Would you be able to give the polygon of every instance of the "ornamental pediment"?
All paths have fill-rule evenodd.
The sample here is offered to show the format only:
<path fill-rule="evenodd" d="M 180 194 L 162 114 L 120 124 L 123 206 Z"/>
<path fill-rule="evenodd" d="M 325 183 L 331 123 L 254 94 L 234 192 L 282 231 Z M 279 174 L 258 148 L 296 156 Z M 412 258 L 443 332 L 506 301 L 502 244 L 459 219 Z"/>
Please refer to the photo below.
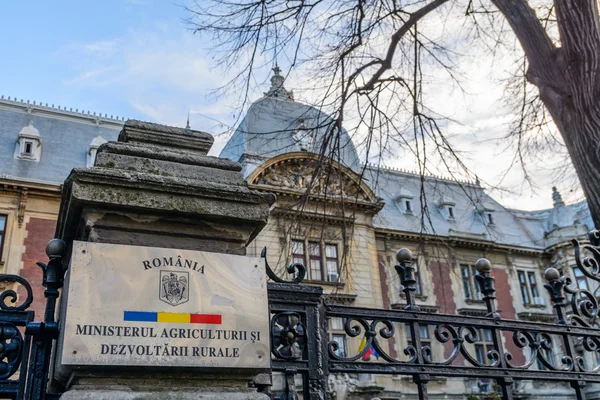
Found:
<path fill-rule="evenodd" d="M 319 161 L 317 155 L 304 152 L 298 153 L 288 153 L 269 160 L 259 167 L 248 179 L 249 184 L 270 188 L 274 191 L 281 191 L 291 193 L 305 194 L 307 190 L 310 196 L 328 199 L 354 199 L 362 202 L 377 203 L 377 199 L 371 190 L 360 178 L 356 173 L 334 161 L 329 160 Z"/>

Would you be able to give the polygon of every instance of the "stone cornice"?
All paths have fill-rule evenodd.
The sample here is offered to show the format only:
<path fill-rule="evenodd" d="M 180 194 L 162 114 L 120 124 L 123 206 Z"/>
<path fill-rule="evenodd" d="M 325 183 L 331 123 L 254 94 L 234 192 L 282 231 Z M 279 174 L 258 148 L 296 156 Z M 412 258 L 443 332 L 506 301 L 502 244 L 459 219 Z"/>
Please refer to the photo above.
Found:
<path fill-rule="evenodd" d="M 423 241 L 438 244 L 444 244 L 453 247 L 458 247 L 482 249 L 507 252 L 510 253 L 538 256 L 545 254 L 545 249 L 529 248 L 505 244 L 501 244 L 493 241 L 479 240 L 468 238 L 462 238 L 455 236 L 439 236 L 428 234 L 423 234 L 412 232 L 379 228 L 375 227 L 375 233 L 377 237 L 390 238 L 401 240 L 423 242 Z"/>
<path fill-rule="evenodd" d="M 315 212 L 292 210 L 294 209 L 288 209 L 281 207 L 274 207 L 271 211 L 271 216 L 291 216 L 307 221 L 323 221 L 337 225 L 341 225 L 349 223 L 354 223 L 356 218 L 352 217 L 346 217 Z M 254 187 L 250 187 L 251 189 Z"/>
<path fill-rule="evenodd" d="M 0 190 L 10 192 L 17 192 L 24 189 L 28 190 L 30 195 L 41 195 L 60 198 L 62 185 L 58 183 L 52 183 L 21 178 L 17 178 L 5 176 L 0 176 Z"/>

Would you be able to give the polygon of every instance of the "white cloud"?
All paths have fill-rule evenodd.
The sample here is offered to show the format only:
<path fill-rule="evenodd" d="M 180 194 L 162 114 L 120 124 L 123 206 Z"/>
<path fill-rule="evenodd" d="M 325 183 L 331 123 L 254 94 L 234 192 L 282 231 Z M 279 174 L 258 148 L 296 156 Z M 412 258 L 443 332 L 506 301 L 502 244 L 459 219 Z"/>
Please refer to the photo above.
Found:
<path fill-rule="evenodd" d="M 152 31 L 132 30 L 120 37 L 88 43 L 73 43 L 60 50 L 60 55 L 66 58 L 72 67 L 72 76 L 63 84 L 76 88 L 110 89 L 139 112 L 142 118 L 170 125 L 184 126 L 189 111 L 192 128 L 212 132 L 216 139 L 211 154 L 218 154 L 239 115 L 240 98 L 233 93 L 218 97 L 210 97 L 210 92 L 227 81 L 227 72 L 222 68 L 213 69 L 212 54 L 202 49 L 202 38 L 185 31 L 181 21 L 159 21 Z M 424 95 L 432 109 L 455 120 L 445 123 L 444 131 L 458 149 L 464 151 L 465 163 L 486 182 L 496 185 L 513 161 L 513 153 L 505 150 L 506 142 L 490 141 L 506 134 L 511 118 L 503 102 L 503 88 L 499 81 L 504 78 L 512 65 L 512 59 L 500 57 L 494 59 L 477 56 L 476 51 L 457 58 L 457 71 L 467 78 L 464 82 L 464 93 L 441 69 L 426 70 L 434 84 L 426 89 Z M 502 185 L 510 190 L 492 192 L 506 206 L 525 209 L 537 209 L 551 206 L 551 186 L 561 182 L 553 182 L 553 175 L 546 168 L 547 163 L 560 161 L 550 158 L 542 163 L 531 165 L 533 181 L 538 185 L 537 193 L 523 184 L 523 177 L 519 168 L 514 168 L 502 181 Z M 318 99 L 318 91 L 311 89 L 312 77 L 307 70 L 300 67 L 290 73 L 286 86 L 296 92 L 296 97 L 310 102 Z M 387 165 L 415 170 L 415 163 L 401 148 L 391 150 L 395 155 L 384 160 Z M 258 98 L 268 87 L 269 66 L 265 66 L 253 84 L 253 98 Z M 565 199 L 578 200 L 580 192 L 567 192 Z"/>

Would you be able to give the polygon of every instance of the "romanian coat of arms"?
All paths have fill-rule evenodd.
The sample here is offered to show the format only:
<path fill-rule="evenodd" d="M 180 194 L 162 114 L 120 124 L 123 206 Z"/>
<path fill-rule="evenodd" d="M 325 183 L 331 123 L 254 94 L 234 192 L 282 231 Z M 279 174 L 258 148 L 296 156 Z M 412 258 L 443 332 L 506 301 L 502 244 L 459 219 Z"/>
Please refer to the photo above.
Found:
<path fill-rule="evenodd" d="M 188 288 L 189 284 L 189 272 L 164 271 L 160 271 L 160 283 L 159 296 L 160 300 L 174 306 L 187 302 L 189 299 L 189 292 Z"/>

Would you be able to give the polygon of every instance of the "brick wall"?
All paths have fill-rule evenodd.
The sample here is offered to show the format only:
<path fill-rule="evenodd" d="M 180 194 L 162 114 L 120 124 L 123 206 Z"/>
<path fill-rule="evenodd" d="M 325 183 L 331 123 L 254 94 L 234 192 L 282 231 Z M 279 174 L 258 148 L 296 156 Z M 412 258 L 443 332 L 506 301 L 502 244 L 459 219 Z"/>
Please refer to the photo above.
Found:
<path fill-rule="evenodd" d="M 454 293 L 451 286 L 450 266 L 448 264 L 438 261 L 431 261 L 430 268 L 432 276 L 433 290 L 437 298 L 437 304 L 439 307 L 439 312 L 443 314 L 456 314 L 456 304 L 454 298 Z"/>
<path fill-rule="evenodd" d="M 36 218 L 31 217 L 26 226 L 26 236 L 24 240 L 24 252 L 22 256 L 23 266 L 20 275 L 28 281 L 31 285 L 33 290 L 34 300 L 30 310 L 35 311 L 35 320 L 39 321 L 43 320 L 45 304 L 44 289 L 42 285 L 43 275 L 41 268 L 35 264 L 40 261 L 46 263 L 48 260 L 45 250 L 47 244 L 54 236 L 56 224 L 55 220 Z M 25 290 L 20 286 L 18 292 L 20 298 L 26 295 Z"/>
<path fill-rule="evenodd" d="M 498 308 L 501 312 L 501 317 L 504 319 L 516 319 L 516 311 L 513 304 L 513 299 L 510 290 L 510 286 L 507 271 L 503 268 L 494 268 L 491 275 L 495 278 L 497 302 Z M 506 348 L 513 356 L 512 363 L 515 365 L 521 365 L 525 363 L 525 357 L 521 349 L 518 348 L 514 343 L 511 332 L 503 331 Z"/>
<path fill-rule="evenodd" d="M 456 304 L 454 298 L 454 293 L 451 286 L 450 266 L 448 264 L 438 261 L 431 261 L 430 265 L 433 287 L 432 289 L 436 296 L 436 302 L 439 307 L 439 313 L 446 314 L 456 314 Z M 447 358 L 451 355 L 454 345 L 450 342 L 444 343 L 444 357 Z M 457 365 L 462 363 L 460 355 L 457 359 L 458 360 Z"/>

